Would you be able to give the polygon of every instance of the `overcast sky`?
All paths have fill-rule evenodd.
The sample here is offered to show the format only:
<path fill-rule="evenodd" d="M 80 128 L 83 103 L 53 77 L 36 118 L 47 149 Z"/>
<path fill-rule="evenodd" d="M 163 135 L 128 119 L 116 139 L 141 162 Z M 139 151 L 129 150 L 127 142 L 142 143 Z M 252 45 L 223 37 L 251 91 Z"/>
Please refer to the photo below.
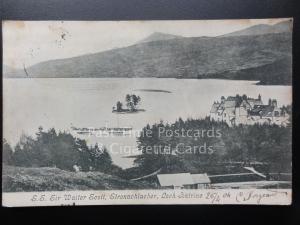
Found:
<path fill-rule="evenodd" d="M 246 28 L 258 24 L 274 24 L 286 19 L 263 19 L 259 20 L 220 20 L 176 21 L 95 21 L 25 21 L 5 21 L 3 25 L 3 63 L 11 67 L 20 68 L 23 64 L 29 66 L 42 61 L 53 59 L 64 58 L 103 51 L 115 48 L 123 47 L 131 45 L 145 38 L 155 32 L 159 32 L 184 36 L 186 37 L 207 36 L 216 36 Z"/>

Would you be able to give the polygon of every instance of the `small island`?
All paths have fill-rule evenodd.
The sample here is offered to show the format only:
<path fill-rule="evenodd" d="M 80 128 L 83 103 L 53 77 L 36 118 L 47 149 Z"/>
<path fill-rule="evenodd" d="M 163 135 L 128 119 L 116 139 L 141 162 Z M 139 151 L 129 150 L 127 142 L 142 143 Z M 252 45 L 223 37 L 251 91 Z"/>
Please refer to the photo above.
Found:
<path fill-rule="evenodd" d="M 123 108 L 123 103 L 120 101 L 117 102 L 115 106 L 113 106 L 112 111 L 114 113 L 134 113 L 138 112 L 145 111 L 144 109 L 140 109 L 138 108 L 140 104 L 141 100 L 140 96 L 138 96 L 134 94 L 130 95 L 131 94 L 127 94 L 125 98 L 126 106 L 126 108 Z"/>

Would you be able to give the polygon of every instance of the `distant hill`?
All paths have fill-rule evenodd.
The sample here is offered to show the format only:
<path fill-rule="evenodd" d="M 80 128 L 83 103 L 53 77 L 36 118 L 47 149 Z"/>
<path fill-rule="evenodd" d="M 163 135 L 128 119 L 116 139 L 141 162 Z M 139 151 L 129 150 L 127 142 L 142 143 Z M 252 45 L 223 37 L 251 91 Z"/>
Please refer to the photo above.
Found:
<path fill-rule="evenodd" d="M 238 31 L 223 35 L 221 36 L 226 37 L 233 36 L 252 35 L 260 35 L 274 33 L 278 33 L 291 32 L 292 24 L 290 21 L 285 21 L 272 25 L 261 24 L 252 26 L 248 28 Z"/>
<path fill-rule="evenodd" d="M 291 33 L 278 33 L 253 36 L 240 36 L 209 38 L 183 38 L 143 43 L 123 48 L 66 59 L 53 60 L 40 63 L 26 69 L 31 77 L 99 77 L 153 77 L 176 78 L 211 78 L 218 74 L 230 71 L 236 71 L 259 67 L 272 63 L 276 63 L 279 60 L 283 59 L 291 61 Z M 261 74 L 261 78 L 254 74 L 248 78 L 273 81 L 275 74 L 268 72 Z M 281 67 L 282 72 L 281 76 L 291 77 L 290 67 Z M 227 79 L 238 79 L 237 75 L 231 76 L 227 75 Z"/>
<path fill-rule="evenodd" d="M 157 32 L 156 32 L 152 34 L 146 38 L 138 42 L 139 43 L 143 43 L 157 41 L 167 40 L 179 38 L 182 38 L 182 36 L 172 35 L 173 34 L 168 34 Z"/>
<path fill-rule="evenodd" d="M 27 68 L 28 73 L 30 77 L 43 78 L 76 78 L 81 77 L 85 78 L 120 77 L 147 77 L 170 78 L 196 78 L 200 79 L 207 78 L 242 79 L 254 80 L 258 80 L 266 84 L 291 84 L 292 40 L 292 32 L 279 32 L 280 30 L 285 31 L 287 22 L 283 22 L 270 27 L 275 27 L 278 32 L 256 35 L 246 35 L 250 31 L 248 29 L 257 30 L 257 26 L 252 27 L 239 32 L 245 35 L 233 35 L 216 37 L 182 37 L 165 34 L 156 33 L 137 44 L 127 47 L 115 49 L 94 54 L 89 54 L 71 58 L 52 60 L 39 63 Z M 265 69 L 271 67 L 274 69 Z M 19 71 L 19 75 L 23 74 Z M 8 77 L 12 77 L 11 73 Z"/>
<path fill-rule="evenodd" d="M 257 84 L 264 85 L 288 85 L 292 83 L 292 57 L 285 57 L 274 62 L 260 66 L 234 71 L 226 71 L 219 73 L 211 75 L 211 78 L 220 79 L 225 79 L 248 80 L 256 80 L 261 81 Z M 271 80 L 269 74 L 271 74 Z"/>

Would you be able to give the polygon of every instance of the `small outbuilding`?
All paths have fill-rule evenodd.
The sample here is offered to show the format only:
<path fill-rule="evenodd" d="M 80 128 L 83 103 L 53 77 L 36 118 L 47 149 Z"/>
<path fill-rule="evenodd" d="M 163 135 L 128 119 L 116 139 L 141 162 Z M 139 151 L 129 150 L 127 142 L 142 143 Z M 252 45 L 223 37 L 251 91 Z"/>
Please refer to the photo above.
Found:
<path fill-rule="evenodd" d="M 195 189 L 200 189 L 207 188 L 209 187 L 211 182 L 207 174 L 205 173 L 203 174 L 191 174 L 192 178 L 194 183 Z"/>
<path fill-rule="evenodd" d="M 182 173 L 179 173 L 175 174 L 158 174 L 157 176 L 160 187 L 164 188 L 175 189 L 198 189 L 205 188 L 209 187 L 210 183 L 210 180 L 207 174 L 198 174 Z"/>

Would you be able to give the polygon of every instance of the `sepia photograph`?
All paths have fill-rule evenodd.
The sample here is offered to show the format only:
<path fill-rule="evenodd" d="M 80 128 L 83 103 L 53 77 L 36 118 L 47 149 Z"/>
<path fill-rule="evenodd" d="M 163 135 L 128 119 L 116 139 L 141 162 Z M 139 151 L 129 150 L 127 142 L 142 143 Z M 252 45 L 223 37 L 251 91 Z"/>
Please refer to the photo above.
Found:
<path fill-rule="evenodd" d="M 79 204 L 267 204 L 291 204 L 292 182 L 292 40 L 293 18 L 275 18 L 269 19 L 203 20 L 85 21 L 2 21 L 3 49 L 3 120 L 2 204 L 6 206 L 25 206 Z"/>

